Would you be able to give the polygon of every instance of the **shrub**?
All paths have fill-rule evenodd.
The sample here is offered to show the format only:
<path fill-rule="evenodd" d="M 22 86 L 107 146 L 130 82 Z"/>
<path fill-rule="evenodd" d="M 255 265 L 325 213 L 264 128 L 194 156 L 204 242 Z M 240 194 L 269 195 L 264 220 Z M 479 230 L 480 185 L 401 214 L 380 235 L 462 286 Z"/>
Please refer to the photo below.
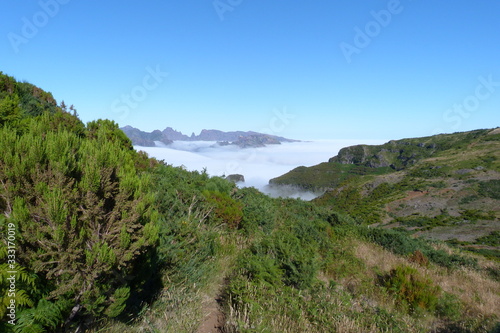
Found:
<path fill-rule="evenodd" d="M 474 269 L 478 269 L 477 259 L 475 258 L 453 254 L 449 254 L 442 250 L 435 250 L 431 248 L 425 252 L 430 260 L 435 263 L 441 266 L 448 268 L 455 268 L 460 266 L 469 267 Z"/>
<path fill-rule="evenodd" d="M 280 268 L 282 268 L 284 272 L 284 280 L 285 284 L 301 289 L 310 287 L 318 270 L 319 266 L 312 247 L 300 242 L 293 234 L 278 234 L 276 241 L 275 242 L 275 249 Z"/>
<path fill-rule="evenodd" d="M 214 208 L 214 213 L 212 217 L 216 223 L 223 223 L 227 224 L 230 228 L 234 229 L 238 228 L 243 216 L 243 206 L 241 202 L 237 201 L 232 198 L 227 194 L 219 192 L 204 191 L 204 195 L 206 199 Z"/>
<path fill-rule="evenodd" d="M 249 254 L 241 259 L 240 265 L 243 265 L 248 278 L 254 281 L 261 282 L 274 286 L 280 285 L 283 275 L 283 271 L 277 266 L 276 261 L 272 258 L 268 256 L 262 256 L 255 254 Z"/>
<path fill-rule="evenodd" d="M 455 268 L 461 266 L 469 267 L 474 269 L 478 269 L 477 259 L 456 254 L 449 254 L 442 250 L 436 250 L 425 240 L 416 238 L 412 238 L 408 235 L 402 232 L 396 230 L 375 228 L 365 228 L 360 230 L 369 240 L 382 246 L 392 252 L 399 255 L 408 255 L 418 250 L 422 252 L 429 260 L 441 266 L 448 268 Z"/>
<path fill-rule="evenodd" d="M 380 245 L 394 253 L 400 255 L 407 255 L 419 249 L 422 242 L 418 240 L 410 238 L 410 237 L 402 233 L 395 230 L 391 230 L 375 228 L 371 229 L 366 228 L 365 231 L 369 240 L 374 242 Z"/>
<path fill-rule="evenodd" d="M 413 254 L 410 255 L 409 260 L 409 261 L 417 264 L 421 266 L 428 266 L 429 262 L 429 260 L 420 250 L 416 250 Z"/>
<path fill-rule="evenodd" d="M 276 208 L 273 204 L 273 200 L 264 195 L 254 188 L 244 188 L 238 191 L 238 194 L 243 204 L 243 214 L 241 223 L 241 227 L 249 234 L 254 232 L 259 229 L 268 234 L 274 227 L 276 222 L 277 213 L 276 212 Z"/>
<path fill-rule="evenodd" d="M 40 279 L 43 289 L 33 300 L 33 304 L 26 303 L 26 318 L 37 317 L 46 310 L 55 311 L 49 322 L 39 321 L 43 327 L 53 327 L 53 320 L 60 324 L 73 306 L 77 306 L 78 316 L 98 318 L 102 316 L 116 317 L 124 310 L 126 302 L 130 295 L 128 291 L 141 263 L 141 256 L 151 252 L 157 241 L 157 213 L 153 207 L 153 197 L 146 191 L 152 184 L 148 176 L 138 173 L 134 166 L 135 152 L 129 149 L 119 138 L 113 139 L 113 133 L 119 133 L 116 124 L 105 122 L 94 129 L 94 136 L 90 138 L 83 137 L 61 125 L 57 127 L 51 126 L 60 120 L 71 128 L 72 124 L 60 119 L 55 115 L 45 114 L 26 122 L 26 133 L 20 134 L 8 127 L 0 128 L 0 178 L 3 183 L 1 208 L 9 207 L 10 213 L 7 222 L 16 226 L 18 233 L 17 245 L 19 249 L 18 261 L 27 271 L 35 273 Z M 47 303 L 36 302 L 42 297 L 55 304 L 55 300 L 71 300 L 60 304 L 63 315 L 59 315 L 55 307 Z"/>
<path fill-rule="evenodd" d="M 438 301 L 438 295 L 441 291 L 439 287 L 433 285 L 431 280 L 420 275 L 417 270 L 411 267 L 401 265 L 390 271 L 390 272 L 387 276 L 383 278 L 383 283 L 386 288 L 395 295 L 401 305 L 406 306 L 411 314 L 417 310 L 435 311 Z"/>

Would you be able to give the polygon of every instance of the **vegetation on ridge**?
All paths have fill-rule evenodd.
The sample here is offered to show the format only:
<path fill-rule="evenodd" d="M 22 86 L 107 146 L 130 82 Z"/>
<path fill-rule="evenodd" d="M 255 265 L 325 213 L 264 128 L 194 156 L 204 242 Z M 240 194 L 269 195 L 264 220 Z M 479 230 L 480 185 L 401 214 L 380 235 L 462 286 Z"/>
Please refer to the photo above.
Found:
<path fill-rule="evenodd" d="M 270 181 L 274 184 L 293 185 L 309 189 L 322 189 L 325 193 L 313 201 L 317 204 L 348 214 L 362 222 L 412 230 L 417 235 L 435 239 L 448 240 L 455 244 L 473 246 L 463 246 L 468 250 L 485 253 L 487 249 L 489 257 L 500 258 L 500 248 L 484 248 L 474 240 L 500 230 L 500 200 L 499 194 L 500 170 L 500 130 L 497 128 L 419 138 L 398 140 L 375 146 L 360 145 L 341 149 L 338 154 L 327 162 L 309 168 L 301 167 Z"/>

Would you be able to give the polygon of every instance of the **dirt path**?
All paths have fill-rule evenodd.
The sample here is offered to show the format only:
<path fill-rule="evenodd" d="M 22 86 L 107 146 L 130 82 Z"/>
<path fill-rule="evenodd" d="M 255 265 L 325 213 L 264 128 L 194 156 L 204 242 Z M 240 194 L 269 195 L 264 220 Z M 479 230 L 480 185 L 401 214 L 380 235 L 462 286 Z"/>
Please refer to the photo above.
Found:
<path fill-rule="evenodd" d="M 221 333 L 225 322 L 225 317 L 221 309 L 221 299 L 219 294 L 215 297 L 207 300 L 206 304 L 204 304 L 203 309 L 205 317 L 202 323 L 198 329 L 196 333 Z"/>
<path fill-rule="evenodd" d="M 225 292 L 230 282 L 229 280 L 230 272 L 233 270 L 236 257 L 235 252 L 219 259 L 217 273 L 213 275 L 203 293 L 202 296 L 201 310 L 203 315 L 203 318 L 195 333 L 227 333 L 228 331 L 226 324 L 227 319 L 223 311 L 223 307 L 225 299 Z"/>

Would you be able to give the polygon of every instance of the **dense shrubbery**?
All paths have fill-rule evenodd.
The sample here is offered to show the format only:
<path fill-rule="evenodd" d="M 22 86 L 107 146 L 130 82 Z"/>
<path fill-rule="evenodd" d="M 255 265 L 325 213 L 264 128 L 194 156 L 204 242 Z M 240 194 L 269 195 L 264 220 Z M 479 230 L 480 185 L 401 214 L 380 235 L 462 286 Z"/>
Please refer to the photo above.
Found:
<path fill-rule="evenodd" d="M 123 148 L 122 142 L 115 142 L 104 135 L 104 131 L 118 131 L 117 125 L 110 122 L 102 122 L 92 138 L 81 138 L 77 132 L 69 132 L 63 125 L 55 129 L 48 126 L 53 116 L 46 114 L 27 120 L 23 135 L 6 126 L 0 129 L 0 184 L 1 205 L 7 218 L 3 222 L 15 224 L 17 232 L 18 264 L 36 277 L 33 281 L 35 286 L 28 294 L 32 301 L 24 311 L 19 309 L 20 327 L 24 321 L 44 328 L 47 316 L 41 314 L 54 310 L 54 318 L 50 325 L 76 315 L 98 317 L 102 315 L 116 317 L 121 313 L 130 294 L 129 281 L 135 273 L 139 256 L 157 243 L 157 214 L 152 207 L 153 201 L 147 190 L 151 183 L 149 177 L 138 173 L 134 167 L 135 152 Z"/>
<path fill-rule="evenodd" d="M 248 234 L 254 234 L 260 232 L 267 234 L 274 229 L 276 225 L 277 211 L 273 200 L 267 197 L 262 195 L 259 191 L 254 188 L 244 188 L 238 191 L 238 196 L 243 205 L 243 214 L 241 224 L 241 228 Z"/>

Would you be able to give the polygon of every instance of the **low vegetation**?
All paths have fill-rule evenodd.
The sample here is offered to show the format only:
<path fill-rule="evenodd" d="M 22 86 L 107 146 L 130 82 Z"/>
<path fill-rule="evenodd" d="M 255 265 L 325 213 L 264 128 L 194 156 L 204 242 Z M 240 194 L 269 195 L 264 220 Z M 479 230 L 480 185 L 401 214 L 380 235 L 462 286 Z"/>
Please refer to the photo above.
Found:
<path fill-rule="evenodd" d="M 131 142 L 113 121 L 99 120 L 84 124 L 78 118 L 75 111 L 55 102 L 50 93 L 2 74 L 0 80 L 0 225 L 4 236 L 8 229 L 15 229 L 15 297 L 9 294 L 9 258 L 7 236 L 0 243 L 0 331 L 20 333 L 39 332 L 206 332 L 210 329 L 227 332 L 494 332 L 499 330 L 500 264 L 486 256 L 442 242 L 413 237 L 409 231 L 376 227 L 372 223 L 384 218 L 383 206 L 389 200 L 400 200 L 400 194 L 393 191 L 398 187 L 424 189 L 431 186 L 428 180 L 414 175 L 359 188 L 353 184 L 364 186 L 359 177 L 373 180 L 400 172 L 384 166 L 378 168 L 345 166 L 346 174 L 358 173 L 357 178 L 345 177 L 335 204 L 269 197 L 252 188 L 237 188 L 232 182 L 200 172 L 191 172 L 151 158 L 132 149 Z M 495 201 L 495 184 L 490 178 L 468 183 L 477 190 L 466 195 Z M 479 221 L 497 214 L 492 205 L 491 212 L 466 206 L 460 216 Z M 485 246 L 498 246 L 496 232 L 475 240 Z M 15 304 L 15 326 L 8 323 L 12 299 Z M 446 180 L 436 179 L 431 182 L 442 190 L 449 185 Z M 443 224 L 453 224 L 458 215 L 451 211 Z M 406 156 L 401 165 L 419 165 Z M 410 224 L 429 224 L 416 218 Z"/>

